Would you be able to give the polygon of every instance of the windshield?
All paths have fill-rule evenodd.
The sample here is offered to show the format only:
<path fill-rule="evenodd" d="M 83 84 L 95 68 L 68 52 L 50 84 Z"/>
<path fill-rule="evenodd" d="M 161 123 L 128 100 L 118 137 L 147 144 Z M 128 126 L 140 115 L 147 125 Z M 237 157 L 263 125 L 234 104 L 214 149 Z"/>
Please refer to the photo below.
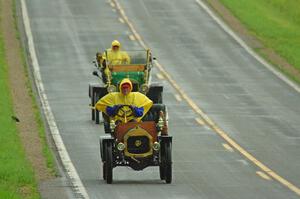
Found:
<path fill-rule="evenodd" d="M 128 50 L 130 51 L 124 50 L 120 50 L 122 60 L 123 58 L 125 59 L 126 57 L 126 61 L 120 60 L 116 58 L 110 58 L 113 60 L 107 60 L 110 61 L 110 65 L 147 65 L 149 62 L 149 54 L 150 56 L 149 50 Z M 110 57 L 109 55 L 108 57 Z"/>

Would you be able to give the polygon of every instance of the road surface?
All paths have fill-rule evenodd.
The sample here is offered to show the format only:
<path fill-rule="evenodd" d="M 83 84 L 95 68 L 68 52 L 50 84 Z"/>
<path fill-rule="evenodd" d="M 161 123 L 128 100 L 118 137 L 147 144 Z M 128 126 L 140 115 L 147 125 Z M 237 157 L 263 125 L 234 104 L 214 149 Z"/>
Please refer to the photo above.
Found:
<path fill-rule="evenodd" d="M 169 109 L 169 130 L 174 137 L 173 150 L 174 179 L 172 184 L 168 185 L 159 180 L 158 168 L 149 168 L 141 172 L 135 172 L 127 168 L 116 168 L 114 174 L 114 184 L 108 186 L 101 178 L 102 174 L 99 152 L 98 137 L 104 133 L 101 125 L 95 125 L 90 119 L 88 92 L 88 82 L 98 82 L 91 74 L 93 69 L 92 61 L 96 52 L 109 47 L 112 40 L 119 39 L 125 49 L 142 49 L 139 41 L 132 39 L 132 32 L 112 2 L 101 0 L 26 0 L 33 37 L 41 74 L 46 93 L 62 138 L 71 159 L 90 198 L 132 198 L 167 198 L 190 199 L 194 198 L 213 199 L 221 198 L 226 199 L 265 199 L 300 198 L 297 194 L 281 183 L 265 174 L 247 158 L 229 146 L 228 143 L 207 126 L 195 121 L 199 116 L 166 79 L 162 79 L 158 68 L 154 69 L 153 81 L 161 81 L 164 85 L 164 101 Z M 300 188 L 300 116 L 300 94 L 272 73 L 248 53 L 233 39 L 193 0 L 121 0 L 120 3 L 135 28 L 159 62 L 188 96 L 233 139 L 256 158 L 295 186 Z"/>

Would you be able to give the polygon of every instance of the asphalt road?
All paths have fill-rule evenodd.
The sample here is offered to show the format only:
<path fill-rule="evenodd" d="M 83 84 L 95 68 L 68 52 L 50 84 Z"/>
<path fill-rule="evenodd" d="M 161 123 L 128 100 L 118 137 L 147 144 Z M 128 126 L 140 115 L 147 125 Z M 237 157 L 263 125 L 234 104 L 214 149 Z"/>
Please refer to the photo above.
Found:
<path fill-rule="evenodd" d="M 107 48 L 113 39 L 119 39 L 125 49 L 137 49 L 141 48 L 138 42 L 129 39 L 130 31 L 127 25 L 119 20 L 120 16 L 116 9 L 106 0 L 27 0 L 27 4 L 35 46 L 40 66 L 43 83 L 57 124 L 66 147 L 90 198 L 176 198 L 231 199 L 300 198 L 294 192 L 273 179 L 264 179 L 256 173 L 261 170 L 236 151 L 230 151 L 223 146 L 226 142 L 206 126 L 199 125 L 195 120 L 197 116 L 188 104 L 176 96 L 176 92 L 166 80 L 157 80 L 158 69 L 154 69 L 153 80 L 164 82 L 164 101 L 169 109 L 169 129 L 174 138 L 173 151 L 174 167 L 174 182 L 168 186 L 159 180 L 158 168 L 149 168 L 141 172 L 135 172 L 127 168 L 115 168 L 114 185 L 108 185 L 100 178 L 101 174 L 98 139 L 103 133 L 103 126 L 95 125 L 90 119 L 88 92 L 88 83 L 98 81 L 91 74 L 93 67 L 91 63 L 96 51 Z M 295 185 L 300 187 L 300 130 L 300 94 L 291 88 L 253 58 L 229 36 L 192 0 L 183 1 L 179 0 L 123 0 L 119 1 L 133 24 L 160 62 L 188 95 L 223 129 L 239 144 L 274 171 Z"/>

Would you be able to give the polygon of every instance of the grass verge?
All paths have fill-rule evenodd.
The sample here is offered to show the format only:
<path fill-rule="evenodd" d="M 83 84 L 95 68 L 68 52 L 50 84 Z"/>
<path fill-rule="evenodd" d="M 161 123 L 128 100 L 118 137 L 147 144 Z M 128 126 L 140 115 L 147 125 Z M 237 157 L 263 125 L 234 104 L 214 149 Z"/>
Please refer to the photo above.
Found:
<path fill-rule="evenodd" d="M 2 30 L 0 28 L 0 109 L 0 184 L 0 198 L 9 198 L 13 199 L 18 198 L 29 198 L 31 199 L 40 198 L 40 194 L 38 191 L 37 179 L 35 177 L 35 172 L 31 164 L 27 158 L 25 152 L 16 123 L 11 117 L 14 113 L 12 95 L 9 85 L 9 79 L 8 66 L 6 58 L 3 34 Z M 27 91 L 32 100 L 32 107 L 40 138 L 41 138 L 43 154 L 47 163 L 47 167 L 52 174 L 56 174 L 54 157 L 48 145 L 46 137 L 44 122 L 41 115 L 40 108 L 36 99 L 36 94 L 32 88 L 32 84 L 26 61 L 24 50 L 20 48 L 17 56 L 21 57 L 26 78 L 26 85 Z M 12 9 L 14 16 L 16 38 L 21 42 L 17 24 L 18 21 L 16 13 L 16 4 L 15 0 L 12 0 L 13 4 Z M 2 11 L 0 6 L 0 16 L 2 16 Z M 0 25 L 1 23 L 1 17 L 0 19 Z"/>
<path fill-rule="evenodd" d="M 46 136 L 45 124 L 42 118 L 40 108 L 36 99 L 37 95 L 36 94 L 33 90 L 32 87 L 34 83 L 30 80 L 32 79 L 29 74 L 28 67 L 26 59 L 24 52 L 25 52 L 24 49 L 20 49 L 20 53 L 22 60 L 23 65 L 24 67 L 24 71 L 26 78 L 26 86 L 29 94 L 32 100 L 32 104 L 35 115 L 35 119 L 38 127 L 39 135 L 41 139 L 43 150 L 43 154 L 46 159 L 47 163 L 47 169 L 48 167 L 50 173 L 56 176 L 57 172 L 55 168 L 55 163 L 53 154 L 50 148 L 49 147 Z M 18 26 L 18 18 L 16 8 L 17 8 L 16 4 L 16 0 L 14 0 L 12 10 L 13 8 L 13 15 L 15 24 L 16 36 L 20 43 L 22 43 L 21 41 L 20 32 Z"/>
<path fill-rule="evenodd" d="M 296 70 L 300 71 L 300 4 L 299 0 L 220 0 L 247 28 L 250 32 L 260 40 L 266 48 L 273 49 L 278 54 L 289 62 Z M 299 82 L 300 78 L 292 75 L 293 79 Z M 260 52 L 260 49 L 256 49 L 257 52 L 263 55 L 263 52 Z"/>
<path fill-rule="evenodd" d="M 39 194 L 37 189 L 37 185 L 34 177 L 34 173 L 30 165 L 25 156 L 24 150 L 21 143 L 20 139 L 18 135 L 18 131 L 15 123 L 10 117 L 15 114 L 13 112 L 12 101 L 8 84 L 8 75 L 7 66 L 5 60 L 5 56 L 3 40 L 0 32 L 0 102 L 0 162 L 0 198 L 8 198 L 12 199 L 19 198 L 39 198 Z"/>

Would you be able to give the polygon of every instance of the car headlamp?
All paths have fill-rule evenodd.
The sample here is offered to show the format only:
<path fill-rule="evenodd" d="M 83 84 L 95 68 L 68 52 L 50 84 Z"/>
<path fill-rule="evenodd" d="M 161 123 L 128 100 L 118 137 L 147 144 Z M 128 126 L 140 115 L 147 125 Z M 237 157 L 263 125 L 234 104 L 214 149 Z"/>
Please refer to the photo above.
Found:
<path fill-rule="evenodd" d="M 113 131 L 115 130 L 116 126 L 115 122 L 116 121 L 112 120 L 110 122 L 110 130 Z"/>
<path fill-rule="evenodd" d="M 149 86 L 147 84 L 143 84 L 142 86 L 141 84 L 140 91 L 141 93 L 146 94 L 149 90 Z"/>
<path fill-rule="evenodd" d="M 112 85 L 108 86 L 107 89 L 108 93 L 114 92 L 118 91 L 117 90 L 116 86 Z"/>
<path fill-rule="evenodd" d="M 164 121 L 162 117 L 159 117 L 159 119 L 157 125 L 160 130 L 162 130 L 164 126 Z"/>
<path fill-rule="evenodd" d="M 160 143 L 158 142 L 154 142 L 153 145 L 153 150 L 157 151 L 160 150 Z"/>
<path fill-rule="evenodd" d="M 125 148 L 125 144 L 121 142 L 120 141 L 117 145 L 117 149 L 120 151 L 123 151 Z"/>

